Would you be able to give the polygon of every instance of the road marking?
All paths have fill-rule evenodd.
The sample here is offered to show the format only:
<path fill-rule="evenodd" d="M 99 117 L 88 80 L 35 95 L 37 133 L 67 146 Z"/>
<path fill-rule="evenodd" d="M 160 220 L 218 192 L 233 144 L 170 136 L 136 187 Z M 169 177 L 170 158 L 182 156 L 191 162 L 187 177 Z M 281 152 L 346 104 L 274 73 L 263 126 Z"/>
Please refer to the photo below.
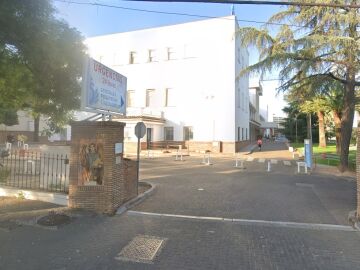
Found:
<path fill-rule="evenodd" d="M 254 225 L 275 227 L 290 228 L 300 229 L 323 230 L 343 231 L 354 232 L 359 232 L 352 227 L 344 225 L 329 224 L 313 223 L 303 223 L 295 222 L 277 221 L 257 220 L 245 219 L 227 218 L 217 217 L 199 216 L 185 215 L 167 214 L 150 212 L 136 211 L 129 210 L 126 214 L 133 216 L 142 216 L 163 217 L 176 218 L 188 220 L 214 221 L 226 222 L 230 222 L 242 225 Z"/>
<path fill-rule="evenodd" d="M 284 165 L 289 166 L 291 166 L 291 162 L 289 161 L 283 161 Z"/>
<path fill-rule="evenodd" d="M 217 172 L 215 173 L 224 174 L 230 174 L 239 172 L 239 169 L 235 169 L 237 170 L 233 170 L 223 171 Z"/>
<path fill-rule="evenodd" d="M 314 188 L 314 185 L 313 184 L 301 183 L 296 183 L 296 186 L 301 187 Z"/>
<path fill-rule="evenodd" d="M 265 159 L 263 158 L 261 158 L 257 161 L 260 163 L 264 163 L 265 161 Z"/>
<path fill-rule="evenodd" d="M 277 164 L 278 162 L 279 161 L 275 159 L 271 159 L 271 164 Z"/>
<path fill-rule="evenodd" d="M 246 160 L 246 161 L 251 162 L 255 159 L 252 157 L 248 157 Z"/>

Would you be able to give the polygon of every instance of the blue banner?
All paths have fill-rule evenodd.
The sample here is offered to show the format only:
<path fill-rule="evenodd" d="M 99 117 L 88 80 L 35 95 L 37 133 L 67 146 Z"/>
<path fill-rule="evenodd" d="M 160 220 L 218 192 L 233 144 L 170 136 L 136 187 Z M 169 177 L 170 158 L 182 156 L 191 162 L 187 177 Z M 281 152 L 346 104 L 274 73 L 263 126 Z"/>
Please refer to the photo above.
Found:
<path fill-rule="evenodd" d="M 305 141 L 304 139 L 304 148 L 305 162 L 308 168 L 312 168 L 312 157 L 311 144 L 310 140 L 306 139 Z"/>

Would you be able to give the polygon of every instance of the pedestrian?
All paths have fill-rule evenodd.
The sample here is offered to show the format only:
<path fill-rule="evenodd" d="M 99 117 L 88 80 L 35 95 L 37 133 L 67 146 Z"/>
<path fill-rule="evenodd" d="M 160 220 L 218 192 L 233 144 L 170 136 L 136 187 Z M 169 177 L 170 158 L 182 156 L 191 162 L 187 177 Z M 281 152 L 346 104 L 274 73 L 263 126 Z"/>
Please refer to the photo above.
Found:
<path fill-rule="evenodd" d="M 257 141 L 258 146 L 259 150 L 260 151 L 261 151 L 262 143 L 262 141 L 260 137 Z"/>

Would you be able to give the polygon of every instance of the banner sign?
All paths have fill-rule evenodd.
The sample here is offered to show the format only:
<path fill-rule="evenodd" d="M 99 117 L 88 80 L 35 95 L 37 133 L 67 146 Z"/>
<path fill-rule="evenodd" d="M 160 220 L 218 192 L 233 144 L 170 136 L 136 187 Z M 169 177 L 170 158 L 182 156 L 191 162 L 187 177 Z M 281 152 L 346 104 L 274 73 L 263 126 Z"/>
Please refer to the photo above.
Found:
<path fill-rule="evenodd" d="M 112 114 L 113 113 L 126 115 L 126 98 L 127 78 L 97 61 L 91 58 L 87 58 L 85 62 L 83 78 L 82 85 L 83 83 L 82 89 L 81 104 L 82 110 L 87 111 Z"/>
<path fill-rule="evenodd" d="M 311 146 L 312 148 L 311 141 L 309 139 L 305 139 L 304 142 L 305 161 L 308 168 L 312 168 L 312 155 Z"/>

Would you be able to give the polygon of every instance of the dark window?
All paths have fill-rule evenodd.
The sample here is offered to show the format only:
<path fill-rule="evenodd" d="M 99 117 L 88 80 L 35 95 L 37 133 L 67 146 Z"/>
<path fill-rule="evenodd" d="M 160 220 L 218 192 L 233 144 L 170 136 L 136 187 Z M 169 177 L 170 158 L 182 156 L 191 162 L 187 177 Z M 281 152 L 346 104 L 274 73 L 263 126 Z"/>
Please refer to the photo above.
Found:
<path fill-rule="evenodd" d="M 184 140 L 193 140 L 193 127 L 187 126 L 185 126 L 183 131 L 184 133 Z"/>
<path fill-rule="evenodd" d="M 169 141 L 173 141 L 174 139 L 174 128 L 172 127 L 164 127 L 164 140 Z"/>

